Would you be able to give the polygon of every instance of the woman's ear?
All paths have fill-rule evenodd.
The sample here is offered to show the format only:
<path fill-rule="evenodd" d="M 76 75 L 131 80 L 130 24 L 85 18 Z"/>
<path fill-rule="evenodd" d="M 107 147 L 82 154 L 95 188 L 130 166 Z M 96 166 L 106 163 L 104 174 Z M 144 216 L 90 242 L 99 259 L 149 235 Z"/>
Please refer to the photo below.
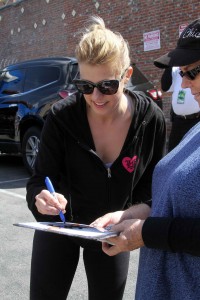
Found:
<path fill-rule="evenodd" d="M 133 73 L 133 69 L 130 65 L 129 67 L 126 71 L 125 76 L 125 84 L 127 84 Z"/>

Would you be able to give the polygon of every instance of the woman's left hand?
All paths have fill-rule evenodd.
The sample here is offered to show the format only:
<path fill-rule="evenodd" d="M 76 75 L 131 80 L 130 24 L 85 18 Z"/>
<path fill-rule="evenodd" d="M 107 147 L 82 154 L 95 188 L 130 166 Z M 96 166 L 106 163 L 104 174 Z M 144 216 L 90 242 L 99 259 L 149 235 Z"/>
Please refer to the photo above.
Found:
<path fill-rule="evenodd" d="M 108 240 L 111 244 L 115 245 L 111 245 L 105 242 L 102 242 L 102 249 L 107 255 L 112 256 L 122 252 L 135 250 L 145 245 L 144 244 L 142 237 L 142 228 L 144 221 L 145 220 L 135 219 L 131 219 L 129 220 L 125 220 L 118 224 L 112 226 L 112 231 L 119 232 L 120 232 L 119 236 L 110 238 Z"/>

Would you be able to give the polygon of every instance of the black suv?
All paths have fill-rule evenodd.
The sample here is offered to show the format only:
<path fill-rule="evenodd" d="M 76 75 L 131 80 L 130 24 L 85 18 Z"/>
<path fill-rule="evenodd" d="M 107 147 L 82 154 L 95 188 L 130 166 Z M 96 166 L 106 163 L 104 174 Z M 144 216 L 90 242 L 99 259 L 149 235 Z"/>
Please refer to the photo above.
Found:
<path fill-rule="evenodd" d="M 11 154 L 18 154 L 22 155 L 25 166 L 30 173 L 32 173 L 33 168 L 38 151 L 38 147 L 40 139 L 40 134 L 48 112 L 52 104 L 59 100 L 68 96 L 76 91 L 75 87 L 72 81 L 78 74 L 78 65 L 76 59 L 71 57 L 55 57 L 51 58 L 44 58 L 21 62 L 7 67 L 0 71 L 0 153 Z M 144 91 L 148 95 L 161 107 L 162 103 L 161 95 L 139 70 L 135 65 L 133 76 L 128 85 L 128 89 Z"/>
<path fill-rule="evenodd" d="M 40 139 L 40 133 L 49 110 L 52 104 L 57 101 L 75 91 L 72 82 L 78 71 L 78 66 L 77 62 L 74 58 L 66 57 L 58 57 L 54 58 L 46 58 L 27 61 L 11 65 L 0 71 L 0 153 L 13 154 L 22 154 L 23 160 L 26 167 L 31 174 L 33 168 L 38 150 L 38 146 Z"/>

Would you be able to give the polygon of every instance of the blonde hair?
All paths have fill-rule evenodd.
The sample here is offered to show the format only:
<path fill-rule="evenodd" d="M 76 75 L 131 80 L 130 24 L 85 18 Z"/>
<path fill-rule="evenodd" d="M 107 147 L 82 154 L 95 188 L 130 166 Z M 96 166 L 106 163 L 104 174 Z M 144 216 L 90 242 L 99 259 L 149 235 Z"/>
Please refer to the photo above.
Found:
<path fill-rule="evenodd" d="M 124 39 L 120 33 L 111 31 L 110 29 L 107 29 L 103 20 L 103 19 L 97 16 L 93 16 L 90 18 L 92 22 L 88 28 L 83 33 L 82 37 L 78 45 L 76 46 L 75 53 L 78 62 L 82 62 L 94 65 L 100 65 L 109 63 L 113 66 L 114 72 L 120 73 L 124 71 L 130 66 L 129 47 L 128 42 Z"/>

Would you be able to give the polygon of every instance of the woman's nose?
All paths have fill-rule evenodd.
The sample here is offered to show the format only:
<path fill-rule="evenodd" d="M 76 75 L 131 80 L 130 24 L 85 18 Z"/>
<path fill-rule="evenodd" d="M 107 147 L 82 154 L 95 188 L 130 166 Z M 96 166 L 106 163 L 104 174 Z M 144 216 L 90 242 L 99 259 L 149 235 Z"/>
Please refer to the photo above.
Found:
<path fill-rule="evenodd" d="M 93 94 L 92 92 L 91 96 L 93 100 L 98 99 L 101 97 L 102 97 L 103 94 L 97 89 L 99 88 L 94 87 Z"/>

